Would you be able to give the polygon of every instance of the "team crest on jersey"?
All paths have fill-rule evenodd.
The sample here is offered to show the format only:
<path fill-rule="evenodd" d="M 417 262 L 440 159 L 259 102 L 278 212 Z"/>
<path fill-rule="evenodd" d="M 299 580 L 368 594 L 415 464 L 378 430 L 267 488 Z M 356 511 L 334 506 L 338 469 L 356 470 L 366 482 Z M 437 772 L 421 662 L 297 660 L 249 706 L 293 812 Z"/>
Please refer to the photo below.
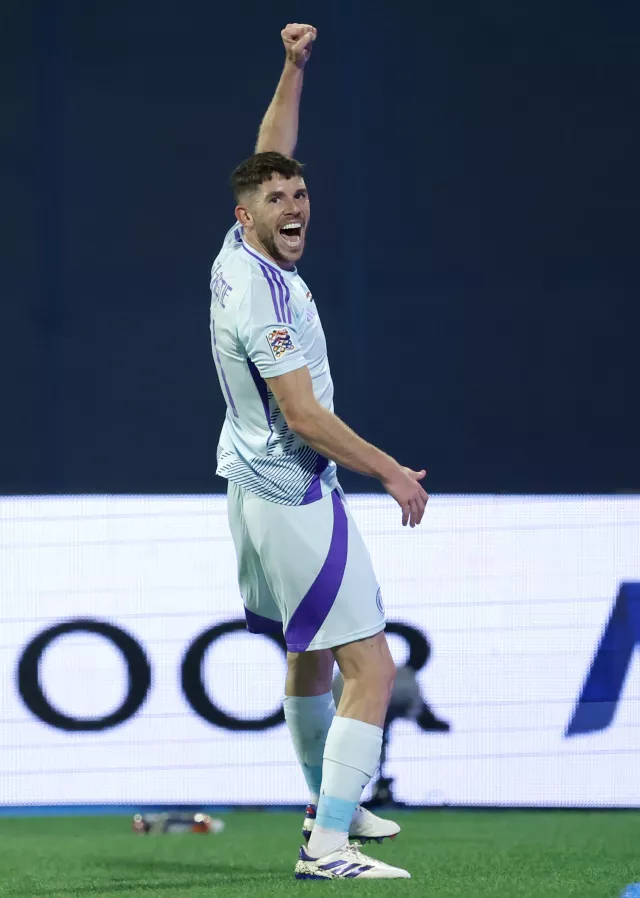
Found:
<path fill-rule="evenodd" d="M 290 332 L 287 328 L 281 328 L 272 331 L 267 334 L 267 340 L 275 360 L 278 361 L 288 352 L 295 352 L 297 349 L 293 343 Z"/>

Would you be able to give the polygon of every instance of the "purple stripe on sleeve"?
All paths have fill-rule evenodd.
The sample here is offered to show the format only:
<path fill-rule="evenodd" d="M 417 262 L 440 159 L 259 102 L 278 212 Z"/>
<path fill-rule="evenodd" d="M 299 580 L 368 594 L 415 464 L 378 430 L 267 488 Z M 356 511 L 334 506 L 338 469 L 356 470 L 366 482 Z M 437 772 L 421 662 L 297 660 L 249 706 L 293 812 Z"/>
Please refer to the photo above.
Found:
<path fill-rule="evenodd" d="M 281 279 L 277 279 L 277 283 L 280 301 L 280 306 L 283 323 L 286 321 L 286 311 L 283 286 Z"/>
<path fill-rule="evenodd" d="M 290 304 L 290 290 L 286 281 L 283 277 L 283 285 L 285 292 L 285 303 L 288 323 L 292 323 L 292 316 Z"/>
<path fill-rule="evenodd" d="M 334 490 L 331 494 L 334 518 L 330 547 L 324 563 L 315 580 L 290 619 L 285 635 L 287 646 L 290 651 L 298 652 L 306 650 L 322 626 L 335 601 L 343 579 L 347 561 L 348 549 L 348 519 L 338 491 Z"/>
<path fill-rule="evenodd" d="M 282 322 L 284 320 L 279 310 L 277 301 L 276 296 L 275 288 L 272 280 L 269 274 L 269 270 L 264 264 L 260 263 L 261 269 L 265 278 L 269 284 L 270 289 L 275 313 L 277 318 L 278 322 Z"/>
<path fill-rule="evenodd" d="M 322 498 L 322 493 L 320 476 L 326 469 L 329 463 L 328 459 L 318 453 L 314 474 L 310 484 L 306 491 L 301 503 L 303 505 L 310 504 Z"/>
<path fill-rule="evenodd" d="M 277 283 L 280 299 L 280 303 L 282 315 L 282 321 L 285 322 L 292 323 L 292 317 L 290 305 L 290 290 L 286 281 L 282 274 L 278 272 L 273 274 L 274 279 Z"/>
<path fill-rule="evenodd" d="M 224 386 L 230 406 L 235 416 L 239 418 L 239 415 L 233 399 L 220 357 L 217 347 L 217 343 L 214 323 L 212 320 L 211 325 L 215 356 L 220 376 Z"/>
<path fill-rule="evenodd" d="M 271 281 L 273 285 L 272 290 L 277 289 L 280 309 L 279 313 L 279 321 L 286 322 L 286 315 L 284 298 L 284 294 L 282 286 L 282 278 L 277 273 L 270 269 L 269 273 Z M 275 297 L 274 302 L 275 304 Z"/>
<path fill-rule="evenodd" d="M 276 633 L 282 633 L 282 622 L 268 618 L 251 611 L 245 607 L 244 610 L 248 631 L 255 634 Z"/>
<path fill-rule="evenodd" d="M 267 449 L 273 436 L 273 429 L 271 423 L 270 408 L 268 394 L 268 389 L 266 383 L 260 374 L 255 364 L 251 359 L 247 359 L 248 368 L 261 399 L 266 419 L 270 432 L 267 442 Z"/>

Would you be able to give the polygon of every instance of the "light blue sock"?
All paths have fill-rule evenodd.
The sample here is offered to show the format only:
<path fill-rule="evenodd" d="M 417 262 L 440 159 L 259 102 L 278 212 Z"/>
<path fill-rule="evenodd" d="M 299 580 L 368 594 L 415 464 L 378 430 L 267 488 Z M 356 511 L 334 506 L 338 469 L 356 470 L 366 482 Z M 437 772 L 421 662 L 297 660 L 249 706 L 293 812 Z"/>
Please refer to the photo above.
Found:
<path fill-rule="evenodd" d="M 346 844 L 351 821 L 363 790 L 372 777 L 379 763 L 383 732 L 381 728 L 358 720 L 336 716 L 331 725 L 326 741 L 324 754 L 322 784 L 315 825 L 309 843 L 308 852 L 311 857 L 318 858 L 340 849 Z"/>
<path fill-rule="evenodd" d="M 321 786 L 323 757 L 326 739 L 336 711 L 332 691 L 319 696 L 309 697 L 286 696 L 284 700 L 284 714 L 294 745 L 298 759 L 303 771 L 310 793 L 310 803 L 317 805 Z"/>

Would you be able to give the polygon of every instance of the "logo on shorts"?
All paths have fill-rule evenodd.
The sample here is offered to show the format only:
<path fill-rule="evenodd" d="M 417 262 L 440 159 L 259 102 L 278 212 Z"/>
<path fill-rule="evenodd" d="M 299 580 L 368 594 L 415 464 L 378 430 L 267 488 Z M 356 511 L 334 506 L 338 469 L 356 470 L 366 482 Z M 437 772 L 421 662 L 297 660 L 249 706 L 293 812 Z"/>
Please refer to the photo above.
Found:
<path fill-rule="evenodd" d="M 280 360 L 287 352 L 294 352 L 298 349 L 294 345 L 288 328 L 282 328 L 271 331 L 267 335 L 267 340 L 273 355 L 276 361 Z"/>
<path fill-rule="evenodd" d="M 381 614 L 384 614 L 384 608 L 381 591 L 381 588 L 378 588 L 376 599 L 376 605 Z"/>

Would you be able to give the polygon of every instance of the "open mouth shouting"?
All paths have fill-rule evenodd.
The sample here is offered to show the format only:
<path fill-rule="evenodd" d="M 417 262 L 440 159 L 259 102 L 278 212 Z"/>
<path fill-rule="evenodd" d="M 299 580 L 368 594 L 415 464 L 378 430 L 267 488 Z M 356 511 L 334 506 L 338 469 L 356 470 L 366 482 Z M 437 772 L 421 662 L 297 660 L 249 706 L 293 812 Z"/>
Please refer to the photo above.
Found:
<path fill-rule="evenodd" d="M 279 229 L 280 236 L 288 248 L 295 251 L 302 247 L 303 239 L 303 225 L 301 221 L 297 221 L 293 222 L 289 222 Z"/>

